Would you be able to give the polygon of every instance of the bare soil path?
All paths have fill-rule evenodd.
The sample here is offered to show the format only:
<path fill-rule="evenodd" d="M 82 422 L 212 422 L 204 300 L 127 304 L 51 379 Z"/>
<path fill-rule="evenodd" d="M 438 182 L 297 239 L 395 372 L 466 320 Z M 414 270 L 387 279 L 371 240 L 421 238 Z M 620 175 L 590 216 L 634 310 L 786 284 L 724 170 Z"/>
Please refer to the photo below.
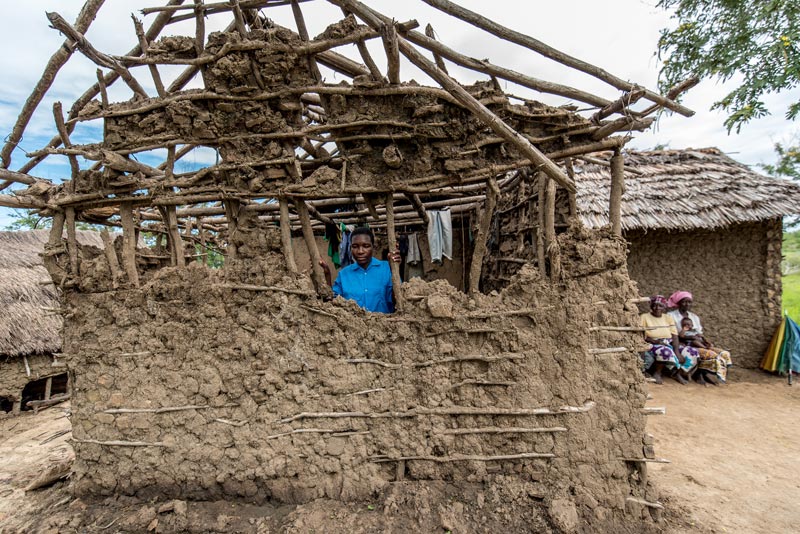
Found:
<path fill-rule="evenodd" d="M 659 487 L 670 512 L 666 515 L 670 533 L 694 532 L 711 533 L 774 534 L 800 533 L 800 400 L 800 383 L 789 387 L 786 380 L 762 372 L 733 368 L 728 386 L 704 388 L 694 383 L 684 387 L 673 381 L 649 387 L 653 398 L 647 405 L 667 407 L 666 416 L 650 416 L 648 430 L 654 435 L 657 456 L 670 459 L 672 464 L 651 464 L 650 474 Z"/>

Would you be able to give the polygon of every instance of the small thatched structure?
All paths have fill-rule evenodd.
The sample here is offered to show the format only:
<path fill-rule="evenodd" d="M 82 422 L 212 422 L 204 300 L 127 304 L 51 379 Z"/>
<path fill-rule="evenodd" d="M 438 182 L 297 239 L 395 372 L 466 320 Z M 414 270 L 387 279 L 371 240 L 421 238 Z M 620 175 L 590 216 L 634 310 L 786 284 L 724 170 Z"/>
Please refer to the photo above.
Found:
<path fill-rule="evenodd" d="M 621 214 L 622 229 L 630 244 L 628 265 L 631 276 L 638 284 L 643 295 L 686 289 L 695 293 L 696 310 L 712 340 L 734 350 L 739 364 L 756 367 L 780 318 L 781 310 L 781 263 L 782 216 L 800 213 L 800 186 L 792 182 L 760 175 L 713 148 L 626 153 L 625 162 L 630 169 L 626 175 Z M 595 163 L 583 162 L 575 171 L 580 174 L 577 197 L 579 219 L 588 227 L 600 227 L 608 224 L 608 198 L 610 183 L 609 167 Z"/>
<path fill-rule="evenodd" d="M 42 380 L 65 373 L 63 365 L 59 365 L 54 355 L 60 351 L 62 318 L 58 311 L 60 307 L 59 294 L 43 265 L 41 254 L 49 236 L 49 230 L 36 230 L 21 232 L 0 232 L 0 243 L 3 253 L 0 257 L 0 304 L 4 312 L 0 315 L 0 397 L 6 410 L 19 409 L 23 399 L 23 391 L 29 383 Z M 102 242 L 97 232 L 78 232 L 78 239 L 82 244 L 101 246 Z"/>

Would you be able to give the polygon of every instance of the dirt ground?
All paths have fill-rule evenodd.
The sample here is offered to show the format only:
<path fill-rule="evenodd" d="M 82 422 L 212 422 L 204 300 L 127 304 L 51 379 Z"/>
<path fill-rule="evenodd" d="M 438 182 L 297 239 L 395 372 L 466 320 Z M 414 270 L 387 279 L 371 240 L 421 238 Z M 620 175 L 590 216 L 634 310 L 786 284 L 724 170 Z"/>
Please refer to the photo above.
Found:
<path fill-rule="evenodd" d="M 798 447 L 800 443 L 800 427 L 796 423 L 800 407 L 800 383 L 790 388 L 784 380 L 760 372 L 734 368 L 729 386 L 705 388 L 695 385 L 683 386 L 670 381 L 661 386 L 651 385 L 652 399 L 648 405 L 666 407 L 667 415 L 650 417 L 649 430 L 655 437 L 657 456 L 671 460 L 671 464 L 650 464 L 650 474 L 661 490 L 667 510 L 664 521 L 667 533 L 787 533 L 800 531 L 800 475 L 797 471 Z M 27 413 L 20 417 L 0 420 L 0 533 L 77 531 L 63 519 L 51 528 L 40 518 L 50 516 L 77 517 L 86 505 L 71 498 L 65 482 L 26 494 L 23 488 L 51 465 L 69 457 L 69 422 L 65 415 L 68 405 L 63 404 L 35 415 Z M 111 521 L 96 524 L 98 531 L 113 532 L 114 511 L 108 510 Z M 208 503 L 210 520 L 219 522 L 219 503 Z M 318 525 L 304 524 L 308 531 L 325 531 L 325 520 Z M 279 509 L 265 507 L 254 512 L 276 513 Z M 249 526 L 258 525 L 250 513 Z"/>

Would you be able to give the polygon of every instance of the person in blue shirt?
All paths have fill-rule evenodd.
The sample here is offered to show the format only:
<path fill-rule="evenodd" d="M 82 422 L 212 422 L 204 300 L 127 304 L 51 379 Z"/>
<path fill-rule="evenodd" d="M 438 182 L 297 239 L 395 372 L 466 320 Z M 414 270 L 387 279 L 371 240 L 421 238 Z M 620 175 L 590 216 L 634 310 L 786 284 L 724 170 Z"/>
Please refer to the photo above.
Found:
<path fill-rule="evenodd" d="M 393 297 L 393 289 L 390 265 L 387 261 L 378 260 L 373 257 L 374 241 L 374 236 L 371 230 L 365 227 L 360 227 L 353 230 L 351 234 L 351 251 L 354 262 L 340 270 L 332 287 L 335 294 L 354 301 L 367 311 L 383 313 L 393 313 L 395 309 Z M 324 260 L 319 262 L 323 269 L 327 283 L 331 285 L 331 270 Z M 390 261 L 399 261 L 399 253 L 395 251 L 389 254 Z"/>

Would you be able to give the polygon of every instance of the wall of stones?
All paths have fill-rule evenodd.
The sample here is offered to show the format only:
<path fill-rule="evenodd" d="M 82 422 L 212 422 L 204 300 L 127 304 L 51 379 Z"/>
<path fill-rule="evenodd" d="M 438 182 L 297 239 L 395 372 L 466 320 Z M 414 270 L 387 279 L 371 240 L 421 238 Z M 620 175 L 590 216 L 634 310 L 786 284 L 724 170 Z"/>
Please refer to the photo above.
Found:
<path fill-rule="evenodd" d="M 708 338 L 717 345 L 731 350 L 735 364 L 752 368 L 757 367 L 780 320 L 781 308 L 781 287 L 780 266 L 782 233 L 779 219 L 759 223 L 742 224 L 715 231 L 676 232 L 658 231 L 628 233 L 626 237 L 630 242 L 628 265 L 631 276 L 638 284 L 642 295 L 660 293 L 666 296 L 677 290 L 688 290 L 694 294 L 694 310 L 701 319 Z"/>

